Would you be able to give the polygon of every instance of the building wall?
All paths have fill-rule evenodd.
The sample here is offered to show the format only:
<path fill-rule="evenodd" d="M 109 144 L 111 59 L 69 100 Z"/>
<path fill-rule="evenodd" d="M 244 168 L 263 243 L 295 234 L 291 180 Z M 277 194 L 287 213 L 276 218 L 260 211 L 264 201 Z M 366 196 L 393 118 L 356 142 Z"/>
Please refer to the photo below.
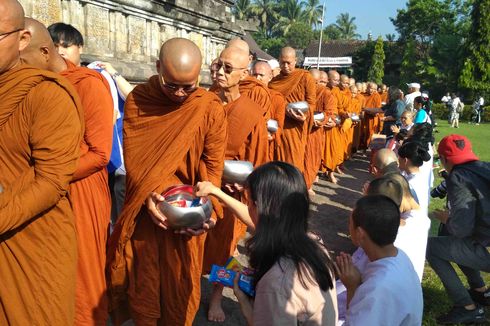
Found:
<path fill-rule="evenodd" d="M 200 80 L 204 84 L 209 84 L 208 67 L 212 60 L 217 57 L 229 39 L 242 35 L 251 24 L 247 22 L 235 22 L 231 10 L 234 1 L 217 0 L 54 0 L 20 0 L 28 17 L 37 19 L 46 25 L 61 21 L 75 26 L 84 36 L 85 45 L 83 51 L 82 60 L 90 62 L 97 60 L 109 61 L 125 76 L 133 81 L 142 81 L 156 72 L 155 65 L 161 44 L 172 37 L 185 37 L 196 43 L 201 49 L 203 56 L 203 73 Z"/>

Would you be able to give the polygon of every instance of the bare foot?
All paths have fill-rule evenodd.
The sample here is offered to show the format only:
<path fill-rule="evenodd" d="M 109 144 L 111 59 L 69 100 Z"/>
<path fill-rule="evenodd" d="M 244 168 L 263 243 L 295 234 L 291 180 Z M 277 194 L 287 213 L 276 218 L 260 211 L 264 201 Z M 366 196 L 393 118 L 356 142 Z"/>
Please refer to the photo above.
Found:
<path fill-rule="evenodd" d="M 221 305 L 222 301 L 222 296 L 223 286 L 218 284 L 213 287 L 213 289 L 209 305 L 208 314 L 208 320 L 212 322 L 224 322 L 225 320 L 225 314 L 223 310 Z"/>
<path fill-rule="evenodd" d="M 316 194 L 314 190 L 310 188 L 309 190 L 308 188 L 308 194 L 310 198 L 314 197 Z"/>
<path fill-rule="evenodd" d="M 339 183 L 338 182 L 338 181 L 334 175 L 334 173 L 332 172 L 328 172 L 328 177 L 329 181 L 335 184 Z"/>
<path fill-rule="evenodd" d="M 319 181 L 319 176 L 317 175 L 314 181 L 314 183 L 318 183 Z"/>
<path fill-rule="evenodd" d="M 340 166 L 338 166 L 335 168 L 335 172 L 341 175 L 345 174 L 344 173 L 340 168 Z"/>

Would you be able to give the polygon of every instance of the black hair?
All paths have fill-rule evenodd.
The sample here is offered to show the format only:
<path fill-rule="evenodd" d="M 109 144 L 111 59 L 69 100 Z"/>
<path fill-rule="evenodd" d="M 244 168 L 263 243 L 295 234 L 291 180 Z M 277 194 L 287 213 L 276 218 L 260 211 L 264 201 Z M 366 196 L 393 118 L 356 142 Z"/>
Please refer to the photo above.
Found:
<path fill-rule="evenodd" d="M 355 227 L 361 227 L 375 244 L 382 247 L 394 243 L 397 235 L 400 222 L 400 212 L 399 208 L 393 200 L 383 195 L 368 195 L 358 200 L 352 214 L 352 220 Z"/>
<path fill-rule="evenodd" d="M 401 185 L 392 179 L 388 176 L 384 176 L 373 180 L 370 182 L 367 191 L 367 195 L 382 195 L 386 196 L 394 201 L 399 207 L 401 204 L 403 197 L 403 190 Z"/>
<path fill-rule="evenodd" d="M 418 142 L 422 144 L 426 150 L 429 150 L 429 146 L 434 143 L 433 130 L 432 126 L 430 123 L 426 122 L 425 123 L 415 124 L 412 128 L 412 134 L 407 140 L 407 142 L 413 141 Z"/>
<path fill-rule="evenodd" d="M 255 271 L 255 283 L 257 284 L 260 280 L 274 264 L 279 263 L 281 258 L 287 258 L 294 262 L 302 285 L 306 288 L 305 278 L 313 282 L 312 276 L 321 289 L 325 291 L 333 288 L 333 264 L 327 253 L 326 248 L 309 234 L 308 229 L 309 206 L 310 202 L 305 181 L 300 171 L 289 163 L 274 161 L 265 164 L 255 169 L 247 179 L 247 187 L 250 191 L 251 199 L 256 203 L 258 218 L 255 233 L 246 243 L 250 258 L 250 265 Z"/>
<path fill-rule="evenodd" d="M 398 150 L 398 157 L 406 158 L 410 160 L 414 166 L 419 167 L 423 165 L 423 162 L 429 161 L 432 157 L 430 155 L 423 145 L 417 142 L 411 141 L 413 142 L 405 142 Z"/>
<path fill-rule="evenodd" d="M 395 135 L 395 140 L 398 141 L 403 141 L 407 138 L 408 134 L 408 130 L 404 129 L 400 129 L 399 133 Z"/>
<path fill-rule="evenodd" d="M 79 46 L 83 46 L 84 42 L 82 34 L 74 27 L 71 25 L 60 22 L 52 24 L 47 28 L 55 45 L 60 45 L 62 44 L 67 47 L 74 45 Z"/>

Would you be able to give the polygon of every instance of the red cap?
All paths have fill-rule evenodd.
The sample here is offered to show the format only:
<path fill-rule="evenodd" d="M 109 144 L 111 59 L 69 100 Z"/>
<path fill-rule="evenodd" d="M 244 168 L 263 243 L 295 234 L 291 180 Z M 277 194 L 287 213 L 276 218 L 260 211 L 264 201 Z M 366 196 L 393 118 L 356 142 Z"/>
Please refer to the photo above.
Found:
<path fill-rule="evenodd" d="M 478 160 L 478 157 L 473 153 L 471 143 L 465 136 L 453 134 L 443 138 L 440 142 L 438 146 L 438 151 L 439 155 L 444 157 L 447 161 L 454 165 L 463 164 L 469 162 Z"/>

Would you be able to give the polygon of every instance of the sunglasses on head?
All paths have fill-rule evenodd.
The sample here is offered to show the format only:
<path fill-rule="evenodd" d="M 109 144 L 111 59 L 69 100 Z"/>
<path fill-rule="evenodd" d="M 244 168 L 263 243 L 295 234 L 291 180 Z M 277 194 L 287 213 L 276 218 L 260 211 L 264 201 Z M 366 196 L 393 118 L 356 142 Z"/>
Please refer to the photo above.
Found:
<path fill-rule="evenodd" d="M 236 68 L 228 64 L 220 62 L 219 62 L 211 65 L 211 70 L 215 71 L 219 71 L 222 67 L 226 74 L 231 74 L 233 71 L 247 69 L 247 67 L 243 68 Z"/>

